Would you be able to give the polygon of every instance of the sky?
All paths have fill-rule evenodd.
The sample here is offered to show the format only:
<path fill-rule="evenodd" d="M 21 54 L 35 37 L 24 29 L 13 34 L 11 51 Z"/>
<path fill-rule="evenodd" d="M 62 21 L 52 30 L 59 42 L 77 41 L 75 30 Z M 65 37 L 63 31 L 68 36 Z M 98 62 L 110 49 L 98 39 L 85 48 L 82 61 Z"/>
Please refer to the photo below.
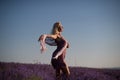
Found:
<path fill-rule="evenodd" d="M 57 48 L 54 46 L 50 46 L 46 45 L 47 47 L 47 51 L 41 55 L 40 50 L 40 45 L 38 41 L 39 36 L 42 34 L 50 34 L 52 28 L 54 23 L 58 21 L 60 21 L 64 27 L 64 30 L 62 34 L 68 41 L 71 47 L 67 49 L 67 52 L 65 60 L 69 66 L 91 67 L 96 68 L 111 68 L 120 67 L 120 1 L 118 0 L 0 0 L 0 61 L 3 62 L 10 62 L 29 63 L 33 63 L 50 64 L 51 58 L 53 51 Z"/>

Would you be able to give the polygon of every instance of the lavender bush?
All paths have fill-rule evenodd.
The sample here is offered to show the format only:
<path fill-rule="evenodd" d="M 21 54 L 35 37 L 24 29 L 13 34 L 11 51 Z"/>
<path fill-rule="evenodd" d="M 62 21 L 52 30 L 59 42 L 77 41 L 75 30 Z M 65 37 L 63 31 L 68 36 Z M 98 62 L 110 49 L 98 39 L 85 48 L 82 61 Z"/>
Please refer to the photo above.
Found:
<path fill-rule="evenodd" d="M 51 65 L 41 64 L 31 64 L 15 63 L 8 63 L 0 62 L 0 80 L 55 80 L 55 72 Z M 91 68 L 75 67 L 70 67 L 71 74 L 70 76 L 70 80 L 120 80 L 120 69 L 114 70 L 116 69 L 99 69 Z"/>

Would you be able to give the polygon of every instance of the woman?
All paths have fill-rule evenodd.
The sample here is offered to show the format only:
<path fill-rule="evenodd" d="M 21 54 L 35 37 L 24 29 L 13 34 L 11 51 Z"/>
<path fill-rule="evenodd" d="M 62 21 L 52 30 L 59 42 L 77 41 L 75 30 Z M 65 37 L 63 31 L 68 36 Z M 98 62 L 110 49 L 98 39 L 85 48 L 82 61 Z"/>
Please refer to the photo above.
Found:
<path fill-rule="evenodd" d="M 52 46 L 57 46 L 57 48 L 53 53 L 51 61 L 53 67 L 56 71 L 56 80 L 68 80 L 68 76 L 70 75 L 70 72 L 68 67 L 67 64 L 66 65 L 64 58 L 65 60 L 66 48 L 70 47 L 69 46 L 69 45 L 67 41 L 65 39 L 61 34 L 63 30 L 63 27 L 61 23 L 60 22 L 56 22 L 53 26 L 53 28 L 51 34 L 45 34 L 41 35 L 39 39 L 41 47 L 41 52 L 44 52 L 46 49 L 45 43 L 46 43 Z M 52 43 L 49 42 L 52 41 Z"/>

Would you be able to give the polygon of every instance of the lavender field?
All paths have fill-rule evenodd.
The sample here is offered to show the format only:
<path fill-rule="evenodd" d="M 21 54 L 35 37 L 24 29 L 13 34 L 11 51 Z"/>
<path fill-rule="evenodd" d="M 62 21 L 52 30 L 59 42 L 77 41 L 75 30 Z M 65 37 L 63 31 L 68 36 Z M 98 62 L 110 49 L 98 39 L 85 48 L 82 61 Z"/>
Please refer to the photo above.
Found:
<path fill-rule="evenodd" d="M 8 63 L 0 62 L 0 80 L 55 80 L 55 74 L 54 70 L 51 65 L 41 64 L 31 64 L 15 63 Z M 75 67 L 70 67 L 71 74 L 70 76 L 70 80 L 120 80 L 120 69 L 99 69 L 91 68 Z"/>

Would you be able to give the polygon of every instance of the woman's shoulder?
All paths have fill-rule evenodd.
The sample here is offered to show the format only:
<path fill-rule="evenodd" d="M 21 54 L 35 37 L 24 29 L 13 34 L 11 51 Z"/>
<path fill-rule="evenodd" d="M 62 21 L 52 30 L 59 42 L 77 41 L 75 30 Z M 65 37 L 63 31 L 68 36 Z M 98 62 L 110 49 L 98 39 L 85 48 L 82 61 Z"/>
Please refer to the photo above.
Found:
<path fill-rule="evenodd" d="M 46 33 L 47 37 L 54 39 L 58 38 L 57 37 L 57 35 L 51 34 L 47 34 Z"/>

